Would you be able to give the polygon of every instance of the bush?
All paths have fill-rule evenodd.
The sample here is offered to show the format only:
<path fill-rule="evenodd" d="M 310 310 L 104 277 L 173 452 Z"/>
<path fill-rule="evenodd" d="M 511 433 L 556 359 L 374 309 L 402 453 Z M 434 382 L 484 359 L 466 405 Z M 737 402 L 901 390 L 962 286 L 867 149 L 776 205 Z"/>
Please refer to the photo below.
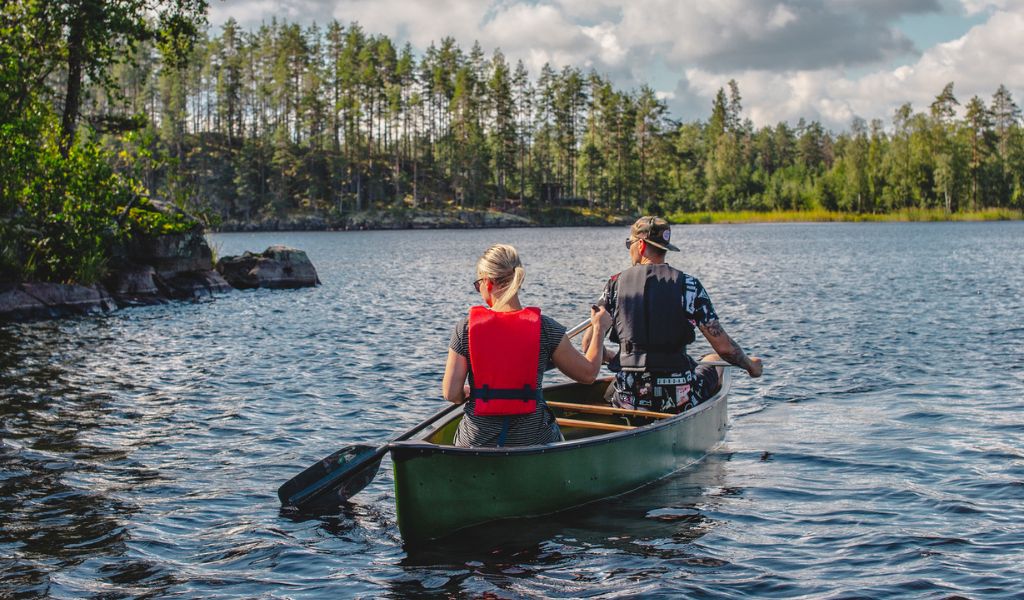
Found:
<path fill-rule="evenodd" d="M 183 215 L 167 215 L 155 211 L 144 196 L 142 185 L 135 179 L 113 169 L 114 157 L 93 140 L 85 139 L 71 148 L 66 157 L 60 153 L 59 126 L 54 115 L 38 110 L 30 117 L 0 126 L 0 146 L 6 150 L 0 157 L 0 281 L 40 281 L 92 284 L 103 278 L 114 247 L 133 234 L 157 234 L 184 231 L 194 224 Z"/>

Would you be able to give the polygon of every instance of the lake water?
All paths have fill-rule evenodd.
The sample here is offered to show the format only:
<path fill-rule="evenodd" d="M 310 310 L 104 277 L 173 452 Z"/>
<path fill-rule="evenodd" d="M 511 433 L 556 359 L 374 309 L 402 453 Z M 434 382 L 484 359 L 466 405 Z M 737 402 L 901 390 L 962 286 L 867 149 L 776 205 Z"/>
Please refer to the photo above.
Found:
<path fill-rule="evenodd" d="M 236 292 L 207 301 L 124 310 L 103 316 L 0 327 L 0 598 L 166 597 L 207 598 L 433 597 L 569 598 L 590 597 L 1021 597 L 1024 593 L 1024 222 L 967 224 L 798 224 L 676 227 L 673 264 L 701 278 L 732 337 L 765 360 L 765 376 L 755 381 L 739 372 L 730 401 L 731 425 L 724 444 L 699 464 L 635 493 L 555 516 L 488 526 L 426 551 L 406 552 L 396 529 L 390 462 L 341 515 L 296 522 L 280 512 L 275 489 L 306 466 L 344 444 L 384 441 L 441 407 L 440 382 L 450 331 L 477 297 L 472 288 L 475 259 L 492 241 L 517 245 L 528 270 L 523 298 L 570 327 L 584 318 L 608 275 L 627 266 L 626 228 L 231 234 L 212 237 L 222 256 L 282 243 L 307 250 L 324 284 L 313 290 Z"/>

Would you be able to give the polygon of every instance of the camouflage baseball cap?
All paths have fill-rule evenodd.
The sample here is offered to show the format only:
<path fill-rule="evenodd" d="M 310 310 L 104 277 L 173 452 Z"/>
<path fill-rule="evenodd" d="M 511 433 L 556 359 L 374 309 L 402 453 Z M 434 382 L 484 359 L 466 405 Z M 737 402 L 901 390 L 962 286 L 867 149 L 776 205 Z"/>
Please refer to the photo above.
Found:
<path fill-rule="evenodd" d="M 677 247 L 670 243 L 671 235 L 671 226 L 667 221 L 659 217 L 645 216 L 637 220 L 633 225 L 631 229 L 631 236 L 636 239 L 642 239 L 653 246 L 668 251 L 680 251 Z"/>

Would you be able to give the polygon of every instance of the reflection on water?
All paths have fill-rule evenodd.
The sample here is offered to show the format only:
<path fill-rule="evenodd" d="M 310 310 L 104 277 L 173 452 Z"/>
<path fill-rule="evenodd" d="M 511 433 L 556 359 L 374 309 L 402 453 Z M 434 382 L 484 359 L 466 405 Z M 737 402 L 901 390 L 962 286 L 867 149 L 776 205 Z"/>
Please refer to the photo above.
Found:
<path fill-rule="evenodd" d="M 275 489 L 305 466 L 345 444 L 383 442 L 440 408 L 439 381 L 451 328 L 477 298 L 470 284 L 476 257 L 492 242 L 516 243 L 528 268 L 524 298 L 568 326 L 582 319 L 610 272 L 626 266 L 618 229 L 240 234 L 217 236 L 223 253 L 236 254 L 281 242 L 307 250 L 325 285 L 313 290 L 237 292 L 200 303 L 177 303 L 62 321 L 0 326 L 0 597 L 513 597 L 946 597 L 1020 597 L 1019 568 L 1024 560 L 1024 351 L 1019 343 L 1024 302 L 1024 223 L 686 226 L 675 232 L 683 250 L 672 262 L 702 279 L 729 333 L 767 362 L 763 381 L 738 378 L 730 401 L 731 426 L 725 444 L 703 462 L 638 492 L 553 516 L 489 524 L 416 552 L 403 547 L 396 525 L 390 464 L 340 514 L 318 519 L 293 519 L 280 511 Z"/>
<path fill-rule="evenodd" d="M 113 339 L 99 334 L 94 347 L 87 347 L 79 341 L 65 339 L 55 347 L 49 347 L 36 338 L 13 336 L 10 330 L 0 328 L 0 353 L 11 368 L 0 371 L 0 435 L 4 439 L 0 448 L 0 514 L 5 515 L 0 530 L 0 545 L 19 550 L 11 559 L 6 551 L 0 574 L 6 588 L 42 593 L 50 588 L 48 573 L 55 569 L 68 569 L 93 559 L 97 553 L 119 555 L 125 551 L 126 525 L 136 507 L 118 496 L 110 474 L 130 464 L 127 448 L 91 444 L 90 432 L 107 425 L 111 419 L 130 419 L 132 415 L 110 415 L 109 395 L 97 390 L 95 374 L 79 376 L 72 371 L 83 353 L 108 352 Z M 51 322 L 34 326 L 49 336 L 59 328 Z"/>
<path fill-rule="evenodd" d="M 422 577 L 401 578 L 390 585 L 393 598 L 405 598 L 430 591 L 472 595 L 493 584 L 500 595 L 520 593 L 517 583 L 527 580 L 532 593 L 553 597 L 573 597 L 591 584 L 600 585 L 611 576 L 626 578 L 646 578 L 665 569 L 680 567 L 705 567 L 718 561 L 687 553 L 689 546 L 718 525 L 709 515 L 721 497 L 739 492 L 723 487 L 728 456 L 718 452 L 700 464 L 634 493 L 545 517 L 505 521 L 477 526 L 427 548 L 406 548 L 407 554 L 400 562 L 407 574 L 433 574 L 435 578 L 425 583 Z M 442 579 L 434 573 L 440 568 L 447 572 Z"/>

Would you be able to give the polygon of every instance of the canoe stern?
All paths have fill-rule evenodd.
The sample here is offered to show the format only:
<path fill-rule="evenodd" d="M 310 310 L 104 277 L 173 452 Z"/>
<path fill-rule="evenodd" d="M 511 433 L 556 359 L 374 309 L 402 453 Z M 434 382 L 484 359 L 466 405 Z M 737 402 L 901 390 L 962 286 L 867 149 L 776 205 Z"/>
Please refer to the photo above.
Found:
<path fill-rule="evenodd" d="M 677 417 L 632 430 L 542 446 L 514 448 L 458 448 L 414 441 L 397 442 L 389 447 L 393 459 L 398 523 L 404 539 L 408 545 L 439 538 L 466 527 L 503 518 L 536 516 L 555 512 L 636 489 L 698 461 L 723 440 L 727 425 L 727 402 L 725 393 L 721 393 L 712 400 Z"/>

